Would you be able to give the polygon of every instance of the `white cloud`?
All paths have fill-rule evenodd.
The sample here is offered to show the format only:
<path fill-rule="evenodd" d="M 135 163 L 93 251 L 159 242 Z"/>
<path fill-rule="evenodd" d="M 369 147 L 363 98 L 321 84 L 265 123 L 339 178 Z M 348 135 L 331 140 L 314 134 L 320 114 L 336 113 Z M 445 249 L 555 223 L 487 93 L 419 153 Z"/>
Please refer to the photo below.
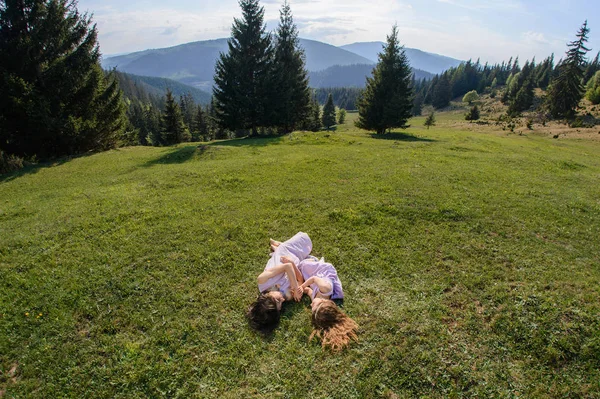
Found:
<path fill-rule="evenodd" d="M 515 11 L 524 11 L 524 4 L 517 0 L 437 0 L 438 2 L 452 5 L 458 7 L 471 10 L 507 10 L 512 12 Z"/>
<path fill-rule="evenodd" d="M 335 45 L 369 41 L 384 41 L 394 23 L 398 24 L 400 40 L 403 45 L 462 59 L 477 58 L 498 62 L 520 54 L 521 59 L 532 58 L 535 54 L 539 60 L 554 52 L 560 57 L 564 51 L 568 38 L 555 37 L 548 33 L 518 28 L 516 21 L 506 22 L 497 15 L 519 15 L 522 20 L 530 20 L 522 15 L 528 11 L 520 0 L 419 0 L 412 5 L 406 0 L 290 0 L 292 11 L 301 37 L 321 41 Z M 229 37 L 234 17 L 240 17 L 241 13 L 236 0 L 181 0 L 173 5 L 138 7 L 134 2 L 122 7 L 118 0 L 79 0 L 81 10 L 88 8 L 94 12 L 94 20 L 98 25 L 101 50 L 105 55 L 172 46 L 193 41 Z M 278 23 L 279 13 L 283 0 L 262 0 L 269 29 L 274 29 Z"/>

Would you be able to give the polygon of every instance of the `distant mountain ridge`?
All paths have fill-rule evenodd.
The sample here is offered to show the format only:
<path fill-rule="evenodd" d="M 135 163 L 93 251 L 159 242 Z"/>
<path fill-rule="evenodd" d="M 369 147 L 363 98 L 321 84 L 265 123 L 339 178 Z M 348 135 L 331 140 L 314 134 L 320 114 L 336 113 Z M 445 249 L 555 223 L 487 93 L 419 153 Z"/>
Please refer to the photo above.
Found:
<path fill-rule="evenodd" d="M 105 69 L 115 68 L 120 71 L 143 76 L 154 76 L 172 79 L 205 90 L 210 90 L 214 73 L 215 65 L 220 53 L 228 51 L 227 38 L 188 43 L 168 48 L 147 50 L 119 56 L 109 57 L 103 60 L 102 64 Z M 340 48 L 313 40 L 300 39 L 300 45 L 304 48 L 306 56 L 306 66 L 309 71 L 323 70 L 335 65 L 371 64 L 370 60 Z"/>
<path fill-rule="evenodd" d="M 418 49 L 410 48 L 405 48 L 405 52 L 410 63 L 413 68 L 422 70 L 434 74 L 439 74 L 450 68 L 458 66 L 463 61 L 442 55 L 426 52 Z M 366 58 L 375 63 L 378 61 L 378 53 L 382 51 L 383 45 L 386 43 L 380 42 L 358 42 L 342 46 L 340 48 L 347 50 Z"/>
<path fill-rule="evenodd" d="M 205 105 L 210 103 L 211 99 L 211 93 L 206 92 L 199 89 L 174 80 L 160 77 L 142 76 L 117 71 L 117 75 L 120 85 L 126 96 L 141 97 L 136 94 L 136 87 L 139 87 L 149 95 L 161 98 L 166 95 L 167 90 L 171 91 L 176 99 L 183 95 L 190 94 L 196 103 Z M 127 87 L 132 84 L 135 87 Z"/>
<path fill-rule="evenodd" d="M 193 42 L 167 48 L 145 50 L 133 53 L 109 57 L 102 60 L 102 64 L 105 69 L 115 68 L 119 71 L 140 76 L 168 78 L 197 88 L 207 92 L 211 91 L 216 63 L 220 53 L 228 51 L 227 38 Z M 343 81 L 356 82 L 365 78 L 364 70 L 366 66 L 376 64 L 374 60 L 346 49 L 334 46 L 314 40 L 300 39 L 300 46 L 305 50 L 307 70 L 311 73 L 311 87 L 335 87 Z M 423 71 L 416 71 L 418 77 L 423 76 L 432 69 L 436 70 L 440 68 L 440 59 L 450 58 L 422 52 L 416 50 L 418 55 L 416 64 L 409 56 L 412 67 Z M 381 43 L 374 42 L 365 44 L 357 43 L 343 47 L 352 46 L 372 58 L 373 49 L 381 50 Z M 429 59 L 437 61 L 433 68 L 428 68 L 425 62 L 421 62 L 423 54 L 430 55 Z M 344 72 L 344 76 L 337 76 L 327 69 L 335 67 Z M 318 82 L 313 78 L 318 75 Z M 362 64 L 362 68 L 355 67 Z M 319 71 L 324 73 L 315 75 Z"/>

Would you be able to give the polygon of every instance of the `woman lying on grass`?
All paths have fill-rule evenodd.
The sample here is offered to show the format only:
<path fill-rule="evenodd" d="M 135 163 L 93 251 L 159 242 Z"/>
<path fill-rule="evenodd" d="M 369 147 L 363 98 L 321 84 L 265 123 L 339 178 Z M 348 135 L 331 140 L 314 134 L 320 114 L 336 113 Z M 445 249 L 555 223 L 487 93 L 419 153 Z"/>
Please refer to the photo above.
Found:
<path fill-rule="evenodd" d="M 339 309 L 337 305 L 331 300 L 319 298 L 314 298 L 311 303 L 312 313 L 311 319 L 313 327 L 309 340 L 316 336 L 321 339 L 323 348 L 329 347 L 335 352 L 340 351 L 350 344 L 350 340 L 358 341 L 357 332 L 358 328 L 358 324 Z"/>
<path fill-rule="evenodd" d="M 271 248 L 273 252 L 263 272 L 258 276 L 257 280 L 260 293 L 256 301 L 248 308 L 247 317 L 251 327 L 264 333 L 272 331 L 279 323 L 282 304 L 285 300 L 300 300 L 303 292 L 296 289 L 304 282 L 302 275 L 296 266 L 309 255 L 312 249 L 312 242 L 306 233 L 299 232 L 292 238 L 282 243 L 271 240 Z"/>
<path fill-rule="evenodd" d="M 295 289 L 297 295 L 305 293 L 311 297 L 312 320 L 313 330 L 310 339 L 316 336 L 321 339 L 323 348 L 330 347 L 334 352 L 342 350 L 353 340 L 357 341 L 356 332 L 358 328 L 357 323 L 340 310 L 333 300 L 344 298 L 342 285 L 335 268 L 332 264 L 325 262 L 323 258 L 319 259 L 309 255 L 305 260 L 301 261 L 298 267 L 305 282 Z M 295 265 L 292 258 L 283 257 L 282 261 Z"/>

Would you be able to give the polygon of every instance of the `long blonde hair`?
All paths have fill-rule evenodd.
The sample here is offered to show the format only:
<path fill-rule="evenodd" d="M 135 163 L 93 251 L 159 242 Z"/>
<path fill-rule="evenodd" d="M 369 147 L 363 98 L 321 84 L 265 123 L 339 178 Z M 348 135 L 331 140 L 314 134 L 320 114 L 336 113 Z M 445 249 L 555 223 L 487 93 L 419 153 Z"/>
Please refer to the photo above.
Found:
<path fill-rule="evenodd" d="M 322 340 L 322 348 L 330 347 L 332 351 L 337 352 L 349 345 L 351 340 L 358 341 L 357 332 L 359 326 L 354 320 L 347 316 L 344 312 L 340 310 L 334 302 L 330 300 L 324 300 L 312 314 L 312 318 L 313 330 L 310 336 L 309 341 L 315 336 Z"/>

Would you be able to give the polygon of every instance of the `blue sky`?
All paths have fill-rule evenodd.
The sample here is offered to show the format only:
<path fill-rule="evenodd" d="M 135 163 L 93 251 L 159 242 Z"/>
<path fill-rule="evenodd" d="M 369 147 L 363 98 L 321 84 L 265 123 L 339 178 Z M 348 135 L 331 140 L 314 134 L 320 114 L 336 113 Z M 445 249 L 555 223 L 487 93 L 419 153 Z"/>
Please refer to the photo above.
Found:
<path fill-rule="evenodd" d="M 518 54 L 522 61 L 536 56 L 539 61 L 554 52 L 559 59 L 564 54 L 567 42 L 573 40 L 578 29 L 586 18 L 591 29 L 589 46 L 594 56 L 600 49 L 600 1 L 596 0 L 380 0 L 289 0 L 301 37 L 338 45 L 367 41 L 384 41 L 394 23 L 398 24 L 401 43 L 406 46 L 462 59 L 479 58 L 483 61 L 498 62 Z M 229 37 L 233 18 L 242 15 L 236 0 L 180 0 L 173 2 L 150 0 L 79 0 L 79 10 L 92 12 L 98 26 L 101 51 L 107 55 L 175 45 L 194 41 Z M 268 0 L 260 2 L 265 8 L 265 19 L 270 30 L 276 27 L 282 0 Z"/>

